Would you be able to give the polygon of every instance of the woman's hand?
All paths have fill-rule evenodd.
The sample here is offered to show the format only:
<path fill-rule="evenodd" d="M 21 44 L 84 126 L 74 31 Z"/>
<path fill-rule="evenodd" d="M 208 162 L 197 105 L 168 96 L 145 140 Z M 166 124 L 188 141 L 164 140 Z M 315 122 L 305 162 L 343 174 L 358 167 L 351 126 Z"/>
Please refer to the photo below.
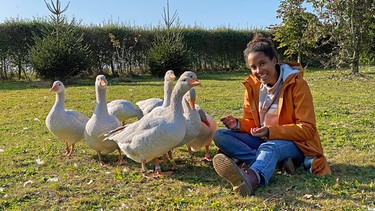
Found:
<path fill-rule="evenodd" d="M 230 115 L 226 116 L 220 119 L 221 122 L 229 129 L 235 129 L 237 126 L 237 119 L 234 117 Z"/>
<path fill-rule="evenodd" d="M 269 134 L 269 130 L 267 126 L 264 126 L 260 128 L 251 128 L 250 132 L 253 136 L 258 137 L 266 141 L 267 139 L 268 141 Z"/>

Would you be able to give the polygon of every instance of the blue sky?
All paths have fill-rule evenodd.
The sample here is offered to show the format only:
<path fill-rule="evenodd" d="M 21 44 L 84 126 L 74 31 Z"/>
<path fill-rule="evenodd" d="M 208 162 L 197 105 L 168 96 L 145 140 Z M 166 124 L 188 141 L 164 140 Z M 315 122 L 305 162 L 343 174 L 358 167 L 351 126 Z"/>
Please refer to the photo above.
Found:
<path fill-rule="evenodd" d="M 177 0 L 169 0 L 171 14 L 177 11 L 180 22 L 184 26 L 198 26 L 206 28 L 229 27 L 235 29 L 243 29 L 264 28 L 272 24 L 278 24 L 282 21 L 276 18 L 279 0 Z M 70 2 L 68 10 L 64 13 L 70 21 L 74 17 L 85 25 L 95 25 L 102 24 L 111 20 L 123 24 L 142 27 L 155 26 L 163 23 L 162 15 L 164 6 L 166 8 L 166 0 L 60 0 L 62 7 L 66 6 Z M 13 18 L 19 18 L 25 20 L 32 20 L 35 18 L 47 18 L 50 14 L 43 0 L 0 0 L 0 23 Z M 49 3 L 52 0 L 45 0 Z"/>

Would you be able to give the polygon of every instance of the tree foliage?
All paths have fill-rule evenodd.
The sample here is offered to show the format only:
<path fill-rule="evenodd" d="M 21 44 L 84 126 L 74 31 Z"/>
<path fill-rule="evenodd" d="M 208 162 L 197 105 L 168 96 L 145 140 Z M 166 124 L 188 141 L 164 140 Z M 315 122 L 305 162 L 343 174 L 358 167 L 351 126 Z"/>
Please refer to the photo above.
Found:
<path fill-rule="evenodd" d="M 371 37 L 371 33 L 370 29 L 374 19 L 375 4 L 374 0 L 334 0 L 330 1 L 320 0 L 307 0 L 311 2 L 319 18 L 322 22 L 321 27 L 316 28 L 316 33 L 328 42 L 336 44 L 332 51 L 330 63 L 338 67 L 345 65 L 349 65 L 353 74 L 359 72 L 359 64 L 360 56 L 367 50 L 369 46 L 367 42 Z"/>
<path fill-rule="evenodd" d="M 282 23 L 276 29 L 274 36 L 275 41 L 279 42 L 278 48 L 285 49 L 283 53 L 290 59 L 291 58 L 296 55 L 297 57 L 297 61 L 301 64 L 301 55 L 308 55 L 311 50 L 314 46 L 314 38 L 309 36 L 311 27 L 317 20 L 316 16 L 310 13 L 306 12 L 306 8 L 302 4 L 305 0 L 285 0 L 280 2 L 279 8 L 277 11 L 278 17 L 282 19 Z"/>
<path fill-rule="evenodd" d="M 56 0 L 55 4 L 51 1 L 51 5 L 46 3 L 48 9 L 54 14 L 50 16 L 51 20 L 52 28 L 42 28 L 42 36 L 34 36 L 35 45 L 30 48 L 31 63 L 39 75 L 43 78 L 53 80 L 67 80 L 79 74 L 89 66 L 89 54 L 90 52 L 88 46 L 83 46 L 82 42 L 83 38 L 83 35 L 78 33 L 77 25 L 74 19 L 69 23 L 65 20 L 67 19 L 61 14 L 66 11 L 69 5 L 68 5 L 63 9 L 61 9 L 60 1 Z"/>
<path fill-rule="evenodd" d="M 29 22 L 12 20 L 1 24 L 0 29 L 0 33 L 1 37 L 0 42 L 0 52 L 1 74 L 1 79 L 8 79 L 9 75 L 12 76 L 17 72 L 18 79 L 27 78 L 26 71 L 30 69 L 29 60 L 30 60 L 29 51 L 29 46 L 33 45 L 32 33 L 39 34 L 38 28 L 41 24 L 35 21 Z"/>
<path fill-rule="evenodd" d="M 151 43 L 151 48 L 148 56 L 149 60 L 149 65 L 150 71 L 152 75 L 160 77 L 164 76 L 165 72 L 170 69 L 174 70 L 175 74 L 178 76 L 189 67 L 190 63 L 190 52 L 183 41 L 183 37 L 180 30 L 178 29 L 174 30 L 168 30 L 165 34 L 162 30 L 157 34 L 153 43 Z"/>
<path fill-rule="evenodd" d="M 129 34 L 125 36 L 121 39 L 117 38 L 114 34 L 110 33 L 109 34 L 110 40 L 112 44 L 115 49 L 115 53 L 118 63 L 119 61 L 120 67 L 119 69 L 122 74 L 126 73 L 125 74 L 131 77 L 133 75 L 131 62 L 134 58 L 134 52 L 133 50 L 136 45 L 137 44 L 139 39 L 138 39 L 140 35 L 136 35 L 133 37 Z M 125 72 L 126 68 L 129 71 Z"/>

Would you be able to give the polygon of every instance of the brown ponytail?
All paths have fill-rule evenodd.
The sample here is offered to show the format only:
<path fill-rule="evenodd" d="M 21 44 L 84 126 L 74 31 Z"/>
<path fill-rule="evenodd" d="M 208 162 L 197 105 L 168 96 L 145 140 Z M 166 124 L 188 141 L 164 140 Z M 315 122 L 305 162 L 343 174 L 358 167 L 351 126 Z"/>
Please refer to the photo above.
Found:
<path fill-rule="evenodd" d="M 253 38 L 247 45 L 246 49 L 243 51 L 244 55 L 245 62 L 247 63 L 247 59 L 249 54 L 253 52 L 262 52 L 268 57 L 272 60 L 275 56 L 277 63 L 278 61 L 278 60 L 274 46 L 272 40 L 268 38 L 262 37 L 264 36 L 260 33 L 256 33 Z"/>

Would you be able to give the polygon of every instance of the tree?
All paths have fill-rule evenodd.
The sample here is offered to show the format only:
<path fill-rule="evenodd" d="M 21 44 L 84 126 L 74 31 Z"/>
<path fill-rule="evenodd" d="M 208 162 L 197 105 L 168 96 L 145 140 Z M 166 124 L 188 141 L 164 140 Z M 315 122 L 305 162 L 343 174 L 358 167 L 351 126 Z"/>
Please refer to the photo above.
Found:
<path fill-rule="evenodd" d="M 164 76 L 165 72 L 170 69 L 174 70 L 175 74 L 178 76 L 189 67 L 190 63 L 190 52 L 187 48 L 183 40 L 184 37 L 177 21 L 176 27 L 172 27 L 174 23 L 177 19 L 177 12 L 174 13 L 172 17 L 170 17 L 169 8 L 169 1 L 167 0 L 167 10 L 164 8 L 163 18 L 166 28 L 165 30 L 160 29 L 156 32 L 155 39 L 151 44 L 151 48 L 148 55 L 149 59 L 149 63 L 150 71 L 152 75 L 160 77 Z"/>
<path fill-rule="evenodd" d="M 26 70 L 28 70 L 30 57 L 29 54 L 29 47 L 27 46 L 33 45 L 32 33 L 39 33 L 35 29 L 38 24 L 36 21 L 30 22 L 23 21 L 20 19 L 14 19 L 4 23 L 0 25 L 0 32 L 1 36 L 0 47 L 0 58 L 2 67 L 1 70 L 1 75 L 2 79 L 8 79 L 7 70 L 13 70 L 11 73 L 11 77 L 16 71 L 19 81 L 22 77 L 22 72 L 26 80 L 27 78 Z"/>
<path fill-rule="evenodd" d="M 69 4 L 63 9 L 61 9 L 61 5 L 59 0 L 56 0 L 55 4 L 51 1 L 51 5 L 45 2 L 48 8 L 53 15 L 50 15 L 52 28 L 47 27 L 42 29 L 42 37 L 34 35 L 35 45 L 30 48 L 31 63 L 39 75 L 43 78 L 54 80 L 67 80 L 79 74 L 89 66 L 89 53 L 88 46 L 83 46 L 82 42 L 83 38 L 83 34 L 78 34 L 77 25 L 74 19 L 69 23 L 67 23 L 66 18 L 62 15 L 68 8 Z"/>
<path fill-rule="evenodd" d="M 366 45 L 367 48 L 363 50 L 365 50 L 365 56 L 361 57 L 361 61 L 363 61 L 367 63 L 368 64 L 374 65 L 375 59 L 375 20 L 375 15 L 371 18 L 370 19 L 370 23 L 371 23 L 369 28 L 368 39 L 364 41 L 369 45 Z"/>
<path fill-rule="evenodd" d="M 279 43 L 278 48 L 285 48 L 284 54 L 289 58 L 295 55 L 297 56 L 297 62 L 302 63 L 301 58 L 302 54 L 308 55 L 316 40 L 310 37 L 308 32 L 312 24 L 318 20 L 313 14 L 306 12 L 306 8 L 303 7 L 304 0 L 285 0 L 280 2 L 279 9 L 277 10 L 278 16 L 282 21 L 280 25 L 275 27 L 274 40 Z"/>
<path fill-rule="evenodd" d="M 328 38 L 329 42 L 337 44 L 336 48 L 333 49 L 332 60 L 331 62 L 336 64 L 339 68 L 343 65 L 349 65 L 353 74 L 359 73 L 359 62 L 361 54 L 365 52 L 369 45 L 364 41 L 368 40 L 370 35 L 369 30 L 372 23 L 373 13 L 375 10 L 375 5 L 374 0 L 336 0 L 332 1 L 318 0 L 307 0 L 312 3 L 314 8 L 317 13 L 320 20 L 322 20 L 322 27 L 318 30 L 315 31 L 323 36 L 322 37 Z"/>
<path fill-rule="evenodd" d="M 8 24 L 0 24 L 0 33 L 1 37 L 0 42 L 0 62 L 1 66 L 0 69 L 0 75 L 2 80 L 4 80 L 8 79 L 7 73 L 8 67 L 8 56 L 10 51 L 10 47 L 9 43 L 11 42 L 11 36 Z"/>
<path fill-rule="evenodd" d="M 126 65 L 128 66 L 128 70 L 127 75 L 131 77 L 132 77 L 133 73 L 132 71 L 131 64 L 133 49 L 138 42 L 138 39 L 140 35 L 134 36 L 133 38 L 129 38 L 129 36 L 125 36 L 122 40 L 120 39 L 116 39 L 115 35 L 111 33 L 109 33 L 109 37 L 112 44 L 115 49 L 115 53 L 117 60 L 120 64 L 120 72 L 124 74 Z"/>

